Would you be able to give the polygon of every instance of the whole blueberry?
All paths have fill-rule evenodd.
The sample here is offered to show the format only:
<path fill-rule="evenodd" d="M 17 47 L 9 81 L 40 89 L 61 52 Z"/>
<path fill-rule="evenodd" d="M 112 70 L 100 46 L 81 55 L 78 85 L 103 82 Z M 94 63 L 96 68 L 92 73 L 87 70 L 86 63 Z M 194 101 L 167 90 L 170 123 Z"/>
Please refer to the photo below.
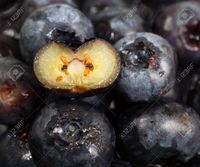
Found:
<path fill-rule="evenodd" d="M 118 82 L 117 91 L 124 97 L 128 100 L 133 102 L 142 101 L 150 101 L 169 91 L 169 90 L 174 83 L 175 79 L 176 69 L 176 57 L 174 52 L 172 48 L 166 40 L 159 36 L 151 33 L 137 33 L 134 35 L 127 36 L 116 42 L 115 46 L 118 50 L 121 56 L 122 62 L 122 67 L 120 76 Z"/>
<path fill-rule="evenodd" d="M 104 114 L 100 111 L 94 107 L 86 103 L 76 102 L 61 101 L 57 102 L 54 102 L 43 108 L 40 114 L 34 123 L 32 129 L 30 133 L 30 149 L 34 159 L 38 167 L 48 167 L 49 164 L 55 167 L 61 167 L 59 166 L 68 167 L 87 167 L 92 166 L 105 167 L 109 167 L 112 160 L 113 155 L 115 146 L 115 135 L 113 129 Z"/>
<path fill-rule="evenodd" d="M 69 47 L 75 48 L 79 46 L 87 40 L 94 37 L 93 25 L 89 19 L 82 13 L 79 10 L 68 5 L 60 4 L 53 4 L 55 5 L 50 5 L 43 8 L 37 10 L 31 15 L 27 18 L 23 25 L 21 29 L 20 47 L 22 56 L 27 63 L 31 64 L 33 60 L 35 54 L 38 50 L 40 48 L 44 45 L 51 41 L 66 43 Z"/>
<path fill-rule="evenodd" d="M 198 114 L 191 108 L 175 103 L 167 104 L 151 107 L 147 109 L 142 109 L 138 111 L 132 109 L 119 118 L 118 124 L 120 128 L 118 137 L 119 137 L 121 149 L 121 154 L 127 159 L 134 163 L 143 165 L 152 164 L 164 164 L 168 166 L 176 164 L 181 164 L 189 160 L 199 151 L 200 147 L 199 136 L 200 138 L 200 118 Z"/>
<path fill-rule="evenodd" d="M 14 124 L 23 119 L 26 119 L 36 111 L 37 106 L 41 104 L 42 102 L 41 100 L 43 97 L 42 93 L 43 95 L 44 91 L 43 90 L 34 76 L 32 70 L 22 62 L 10 56 L 6 56 L 8 57 L 0 57 L 0 124 Z"/>
<path fill-rule="evenodd" d="M 153 32 L 159 34 L 165 38 L 173 45 L 177 52 L 180 63 L 180 65 L 187 65 L 187 64 L 192 62 L 199 65 L 200 59 L 200 9 L 200 2 L 198 1 L 183 1 L 185 2 L 181 2 L 173 4 L 162 10 L 156 17 L 154 21 L 153 28 Z"/>

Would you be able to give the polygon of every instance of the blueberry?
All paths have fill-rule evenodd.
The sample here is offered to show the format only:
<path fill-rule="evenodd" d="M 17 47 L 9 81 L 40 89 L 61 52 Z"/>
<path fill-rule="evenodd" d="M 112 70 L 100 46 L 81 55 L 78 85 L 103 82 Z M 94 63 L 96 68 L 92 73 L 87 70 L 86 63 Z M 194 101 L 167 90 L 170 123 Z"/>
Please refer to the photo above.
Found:
<path fill-rule="evenodd" d="M 180 96 L 181 96 L 184 103 L 192 107 L 200 114 L 200 77 L 199 73 L 194 73 L 190 75 L 181 85 Z M 199 72 L 198 70 L 197 72 Z"/>
<path fill-rule="evenodd" d="M 107 96 L 103 94 L 97 94 L 97 95 L 86 97 L 79 99 L 80 100 L 84 102 L 88 103 L 94 106 L 100 108 L 98 107 L 104 108 L 108 108 L 110 103 L 110 97 Z"/>
<path fill-rule="evenodd" d="M 77 7 L 77 5 L 75 1 L 76 0 L 55 0 L 57 1 L 53 0 L 39 0 L 41 1 L 37 0 L 27 0 L 24 2 L 24 6 L 27 7 L 26 11 L 30 14 L 35 10 L 37 10 L 39 8 L 53 4 L 66 4 L 70 5 L 74 7 Z"/>
<path fill-rule="evenodd" d="M 34 56 L 39 48 L 46 44 L 50 41 L 61 42 L 66 43 L 67 45 L 75 48 L 89 39 L 94 37 L 93 28 L 91 21 L 77 9 L 74 8 L 68 5 L 61 4 L 57 5 L 54 4 L 37 10 L 29 17 L 26 20 L 22 27 L 21 32 L 20 45 L 22 56 L 27 63 L 32 64 Z"/>
<path fill-rule="evenodd" d="M 111 8 L 111 13 L 113 12 L 115 13 L 119 11 L 117 10 L 112 10 L 114 8 L 118 7 L 122 8 L 126 6 L 126 4 L 121 0 L 97 0 L 99 1 L 95 0 L 88 0 L 84 2 L 82 9 L 83 11 L 89 18 L 94 19 L 97 17 L 98 17 L 99 13 L 101 13 L 105 11 L 110 11 Z"/>
<path fill-rule="evenodd" d="M 17 15 L 19 15 L 19 11 L 18 11 L 21 6 L 23 2 L 23 0 L 1 0 L 0 3 L 0 32 L 4 30 L 10 26 L 15 20 L 16 22 Z"/>
<path fill-rule="evenodd" d="M 200 60 L 200 32 L 199 34 L 200 26 L 200 2 L 196 1 L 193 1 L 189 2 L 185 1 L 185 2 L 176 3 L 172 5 L 169 6 L 161 11 L 154 20 L 153 31 L 161 35 L 165 38 L 176 48 L 181 65 L 185 65 L 191 62 L 194 62 L 195 64 L 199 64 Z"/>
<path fill-rule="evenodd" d="M 0 142 L 1 140 L 5 135 L 7 132 L 9 127 L 7 125 L 1 124 L 0 125 Z"/>
<path fill-rule="evenodd" d="M 25 10 L 25 15 L 26 17 L 30 15 L 31 13 L 40 8 L 45 7 L 49 5 L 56 4 L 66 4 L 71 6 L 77 8 L 77 5 L 74 0 L 55 0 L 57 1 L 53 0 L 39 0 L 41 1 L 37 0 L 28 0 L 24 1 L 24 5 L 23 3 Z"/>
<path fill-rule="evenodd" d="M 168 5 L 175 3 L 176 2 L 183 1 L 185 0 L 150 0 L 152 1 L 146 0 L 142 0 L 143 3 L 149 6 L 154 9 L 163 8 L 167 6 Z"/>
<path fill-rule="evenodd" d="M 16 133 L 15 135 L 10 132 L 14 132 L 13 129 L 4 136 L 0 141 L 0 146 L 1 144 L 0 151 L 0 163 L 5 167 L 14 167 L 12 166 L 19 167 L 35 167 L 29 148 L 28 143 L 28 129 L 25 129 L 28 127 L 24 127 L 24 128 L 20 130 L 20 132 L 15 131 Z"/>
<path fill-rule="evenodd" d="M 96 92 L 100 92 L 109 88 L 114 84 L 118 77 L 120 72 L 121 63 L 120 58 L 117 51 L 111 44 L 104 40 L 100 39 L 95 39 L 87 42 L 82 45 L 74 51 L 67 46 L 62 44 L 53 42 L 49 43 L 43 47 L 38 51 L 34 60 L 34 72 L 37 78 L 44 87 L 50 90 L 54 93 L 67 97 L 72 97 L 87 96 L 92 95 Z"/>
<path fill-rule="evenodd" d="M 200 161 L 200 154 L 198 153 L 195 157 L 188 162 L 186 163 L 184 167 L 199 167 Z"/>
<path fill-rule="evenodd" d="M 42 91 L 38 83 L 33 75 L 33 73 L 26 65 L 19 61 L 11 57 L 1 57 L 0 60 L 0 124 L 14 124 L 18 121 L 22 119 L 24 119 L 30 116 L 33 111 L 35 111 L 35 107 L 41 103 L 40 98 L 42 97 L 38 92 Z M 36 90 L 38 91 L 36 94 Z"/>
<path fill-rule="evenodd" d="M 115 46 L 118 50 L 121 55 L 122 63 L 122 67 L 120 77 L 119 76 L 117 91 L 121 93 L 123 97 L 130 101 L 136 102 L 141 101 L 150 101 L 169 91 L 173 84 L 174 84 L 176 71 L 176 56 L 171 47 L 166 40 L 161 37 L 154 34 L 148 33 L 136 33 L 135 35 L 131 35 L 123 38 L 116 43 Z"/>
<path fill-rule="evenodd" d="M 30 133 L 30 139 L 29 143 L 31 152 L 36 163 L 38 167 L 45 167 L 51 165 L 55 167 L 65 166 L 66 167 L 85 167 L 92 166 L 105 167 L 109 167 L 113 156 L 115 144 L 115 135 L 113 129 L 104 114 L 97 109 L 87 103 L 62 101 L 58 101 L 50 104 L 42 109 L 40 114 L 34 123 L 32 129 Z"/>
<path fill-rule="evenodd" d="M 152 107 L 146 109 L 134 110 L 130 109 L 127 113 L 123 114 L 119 119 L 118 125 L 120 128 L 118 137 L 120 141 L 121 153 L 124 157 L 129 160 L 133 163 L 144 165 L 157 164 L 161 163 L 167 165 L 180 164 L 189 160 L 199 151 L 200 145 L 199 139 L 200 135 L 200 118 L 198 114 L 192 109 L 177 103 L 170 103 Z"/>
<path fill-rule="evenodd" d="M 143 20 L 139 15 L 135 14 L 131 15 L 130 12 L 131 11 L 127 9 L 127 10 L 124 9 L 121 13 L 110 16 L 110 10 L 108 10 L 109 14 L 108 14 L 104 12 L 104 14 L 101 13 L 98 15 L 102 14 L 102 16 L 98 16 L 100 17 L 94 21 L 96 33 L 98 38 L 99 37 L 105 39 L 113 43 L 120 39 L 121 38 L 127 35 L 133 34 L 137 32 L 141 32 L 144 31 L 143 24 Z M 117 8 L 110 8 L 119 12 L 120 11 L 115 9 Z"/>
<path fill-rule="evenodd" d="M 15 57 L 19 58 L 20 56 L 20 54 L 18 46 L 18 41 L 15 39 L 4 35 L 0 35 L 0 47 L 1 45 L 0 52 L 0 57 L 6 57 L 8 56 Z"/>
<path fill-rule="evenodd" d="M 34 11 L 43 7 L 53 4 L 66 4 L 76 8 L 78 7 L 76 3 L 75 4 L 75 0 L 25 0 L 22 5 L 21 7 L 22 11 L 22 13 L 21 13 L 19 18 L 14 22 L 12 24 L 12 28 L 16 30 L 18 32 L 19 32 L 21 28 L 27 17 L 31 15 Z"/>

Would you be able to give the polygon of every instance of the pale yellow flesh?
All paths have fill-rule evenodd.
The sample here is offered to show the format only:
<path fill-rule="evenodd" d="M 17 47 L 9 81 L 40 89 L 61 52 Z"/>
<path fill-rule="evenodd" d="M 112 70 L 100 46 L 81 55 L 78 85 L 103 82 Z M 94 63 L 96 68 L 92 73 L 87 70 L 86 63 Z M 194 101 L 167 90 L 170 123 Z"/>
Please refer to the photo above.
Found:
<path fill-rule="evenodd" d="M 95 40 L 82 45 L 80 49 L 75 53 L 70 49 L 64 46 L 55 43 L 51 43 L 41 49 L 36 56 L 34 63 L 34 70 L 37 77 L 42 84 L 48 88 L 53 89 L 51 88 L 60 89 L 72 89 L 75 87 L 80 87 L 88 89 L 94 89 L 104 87 L 106 87 L 112 83 L 117 77 L 119 73 L 119 69 L 120 63 L 119 58 L 116 51 L 111 45 L 106 42 L 102 40 Z M 82 62 L 86 56 L 88 56 L 93 65 L 94 69 L 86 76 L 84 74 L 85 67 Z M 60 70 L 59 68 L 63 63 L 60 58 L 60 56 L 65 56 L 68 62 L 72 62 L 68 65 L 67 74 Z M 60 76 L 63 78 L 61 80 L 57 80 L 58 76 Z"/>

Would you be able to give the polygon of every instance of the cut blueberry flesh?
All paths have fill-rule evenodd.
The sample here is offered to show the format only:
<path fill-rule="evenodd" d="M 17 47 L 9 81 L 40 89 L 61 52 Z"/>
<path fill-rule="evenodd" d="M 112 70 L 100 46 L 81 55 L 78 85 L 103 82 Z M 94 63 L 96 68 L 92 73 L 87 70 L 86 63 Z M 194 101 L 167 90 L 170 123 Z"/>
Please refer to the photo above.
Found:
<path fill-rule="evenodd" d="M 35 58 L 34 63 L 34 70 L 37 77 L 42 84 L 48 89 L 68 91 L 75 94 L 78 93 L 84 93 L 92 90 L 106 88 L 112 84 L 117 78 L 120 70 L 120 59 L 116 51 L 110 44 L 105 41 L 98 39 L 87 42 L 84 44 L 75 52 L 66 46 L 62 44 L 55 43 L 51 43 L 47 45 L 40 49 Z"/>

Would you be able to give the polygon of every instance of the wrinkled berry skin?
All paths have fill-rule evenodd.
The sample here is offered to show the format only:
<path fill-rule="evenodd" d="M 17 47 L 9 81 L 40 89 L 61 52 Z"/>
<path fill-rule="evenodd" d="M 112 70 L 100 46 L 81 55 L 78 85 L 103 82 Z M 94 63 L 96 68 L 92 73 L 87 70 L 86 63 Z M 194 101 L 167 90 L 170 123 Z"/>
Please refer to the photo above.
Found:
<path fill-rule="evenodd" d="M 0 124 L 14 124 L 23 119 L 27 118 L 36 109 L 35 107 L 41 102 L 40 99 L 42 96 L 39 95 L 38 92 L 42 92 L 42 89 L 41 89 L 32 72 L 28 67 L 21 62 L 14 58 L 10 57 L 1 57 L 0 60 Z M 37 89 L 37 94 L 36 92 Z"/>
<path fill-rule="evenodd" d="M 200 118 L 198 114 L 192 109 L 181 105 L 177 103 L 171 103 L 163 105 L 149 108 L 150 109 L 143 109 L 137 112 L 132 110 L 120 117 L 118 124 L 120 128 L 119 134 L 119 138 L 123 152 L 122 153 L 125 158 L 130 160 L 132 164 L 137 163 L 142 165 L 153 164 L 159 164 L 161 161 L 168 166 L 172 165 L 179 162 L 179 163 L 187 161 L 190 159 L 199 151 L 200 147 L 199 136 L 200 138 Z"/>
<path fill-rule="evenodd" d="M 105 167 L 109 167 L 112 160 L 115 144 L 115 135 L 113 130 L 110 124 L 104 114 L 97 109 L 90 105 L 86 103 L 78 103 L 74 102 L 70 103 L 66 101 L 62 101 L 58 102 L 54 102 L 42 109 L 41 113 L 33 125 L 32 129 L 30 133 L 30 149 L 32 154 L 35 161 L 42 159 L 38 165 L 40 167 L 48 167 L 50 163 L 53 167 L 61 167 L 59 166 L 70 167 L 85 167 L 92 166 Z M 45 154 L 50 151 L 50 154 Z M 46 155 L 45 158 L 41 155 Z"/>
<path fill-rule="evenodd" d="M 119 52 L 121 56 L 122 62 L 122 68 L 120 76 L 118 82 L 117 91 L 121 93 L 118 93 L 128 100 L 133 102 L 144 101 L 150 101 L 166 93 L 170 89 L 173 84 L 175 79 L 176 69 L 176 57 L 171 47 L 167 41 L 161 37 L 154 34 L 148 33 L 136 33 L 135 35 L 131 35 L 121 39 L 114 45 Z"/>
<path fill-rule="evenodd" d="M 184 1 L 186 2 L 182 2 L 171 5 L 164 9 L 159 13 L 158 14 L 154 21 L 153 28 L 153 32 L 159 34 L 165 38 L 174 46 L 177 51 L 177 52 L 181 65 L 186 65 L 189 63 L 193 62 L 196 64 L 200 64 L 200 32 L 199 34 L 200 26 L 200 2 L 196 1 Z"/>
<path fill-rule="evenodd" d="M 42 46 L 46 44 L 50 41 L 61 42 L 66 44 L 73 48 L 79 46 L 87 40 L 94 37 L 93 27 L 91 21 L 79 11 L 79 10 L 68 5 L 61 4 L 59 5 L 54 4 L 37 10 L 31 15 L 26 20 L 23 25 L 21 29 L 20 47 L 22 56 L 27 63 L 32 64 L 35 54 Z"/>
<path fill-rule="evenodd" d="M 27 141 L 27 134 L 28 132 L 23 131 L 25 128 L 24 129 L 17 133 L 15 130 L 16 134 L 13 134 L 9 132 L 0 140 L 0 146 L 1 144 L 0 151 L 0 163 L 5 167 L 14 167 L 12 166 L 19 167 L 35 167 L 35 165 L 32 158 Z M 14 136 L 15 135 L 17 136 Z"/>

